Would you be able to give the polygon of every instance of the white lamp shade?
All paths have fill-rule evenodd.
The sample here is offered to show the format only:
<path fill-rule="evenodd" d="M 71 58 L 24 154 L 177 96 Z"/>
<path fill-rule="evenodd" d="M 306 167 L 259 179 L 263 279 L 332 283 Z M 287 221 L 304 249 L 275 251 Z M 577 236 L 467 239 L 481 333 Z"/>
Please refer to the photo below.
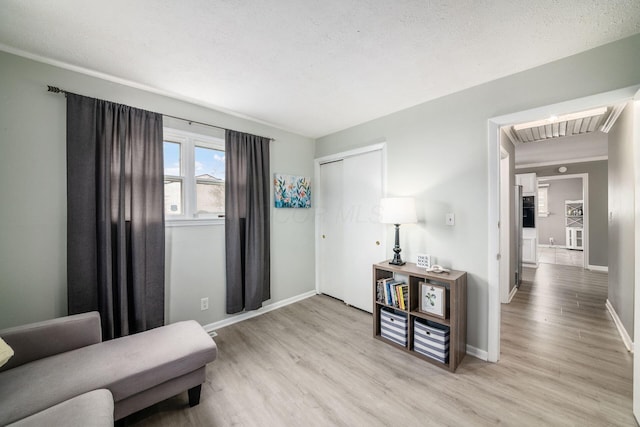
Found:
<path fill-rule="evenodd" d="M 381 223 L 396 224 L 403 224 L 416 223 L 417 221 L 415 202 L 414 198 L 403 197 L 401 198 L 385 198 L 381 199 L 380 206 L 381 211 L 380 220 Z"/>

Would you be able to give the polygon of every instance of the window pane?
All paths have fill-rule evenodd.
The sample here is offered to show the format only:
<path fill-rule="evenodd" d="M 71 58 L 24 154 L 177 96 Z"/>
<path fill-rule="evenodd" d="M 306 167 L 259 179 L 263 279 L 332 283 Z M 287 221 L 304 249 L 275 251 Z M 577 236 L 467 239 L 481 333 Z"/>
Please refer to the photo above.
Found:
<path fill-rule="evenodd" d="M 164 193 L 165 215 L 183 215 L 182 198 L 182 183 L 179 181 L 170 181 L 164 180 Z"/>
<path fill-rule="evenodd" d="M 196 185 L 197 190 L 196 201 L 197 206 L 196 207 L 197 213 L 224 213 L 225 189 L 224 182 L 206 182 L 198 181 Z"/>
<path fill-rule="evenodd" d="M 194 174 L 196 178 L 213 179 L 219 182 L 224 182 L 225 176 L 225 153 L 224 151 L 207 148 L 196 146 L 195 149 L 195 163 Z"/>
<path fill-rule="evenodd" d="M 164 141 L 163 147 L 164 155 L 164 175 L 178 176 L 182 176 L 181 169 L 180 147 L 180 143 L 177 143 Z"/>
<path fill-rule="evenodd" d="M 548 189 L 547 187 L 543 187 L 538 189 L 538 214 L 541 215 L 547 215 L 548 213 Z"/>

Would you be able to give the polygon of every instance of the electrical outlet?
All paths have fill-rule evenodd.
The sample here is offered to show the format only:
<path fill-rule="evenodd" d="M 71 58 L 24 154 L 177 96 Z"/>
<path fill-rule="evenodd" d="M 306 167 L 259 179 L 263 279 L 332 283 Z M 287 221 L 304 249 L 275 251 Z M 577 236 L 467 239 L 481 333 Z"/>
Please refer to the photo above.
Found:
<path fill-rule="evenodd" d="M 206 297 L 201 299 L 201 311 L 207 310 L 208 308 L 208 297 Z"/>

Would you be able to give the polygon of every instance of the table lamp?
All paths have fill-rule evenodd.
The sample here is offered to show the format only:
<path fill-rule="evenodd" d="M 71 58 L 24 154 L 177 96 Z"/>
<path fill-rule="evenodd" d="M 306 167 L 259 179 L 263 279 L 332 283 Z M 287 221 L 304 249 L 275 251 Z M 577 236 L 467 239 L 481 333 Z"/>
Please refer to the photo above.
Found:
<path fill-rule="evenodd" d="M 380 223 L 395 224 L 395 244 L 393 249 L 394 253 L 393 260 L 388 263 L 396 266 L 405 264 L 400 255 L 401 249 L 399 243 L 399 230 L 400 224 L 417 223 L 415 203 L 415 198 L 401 197 L 383 198 L 380 203 L 381 212 L 380 219 Z"/>

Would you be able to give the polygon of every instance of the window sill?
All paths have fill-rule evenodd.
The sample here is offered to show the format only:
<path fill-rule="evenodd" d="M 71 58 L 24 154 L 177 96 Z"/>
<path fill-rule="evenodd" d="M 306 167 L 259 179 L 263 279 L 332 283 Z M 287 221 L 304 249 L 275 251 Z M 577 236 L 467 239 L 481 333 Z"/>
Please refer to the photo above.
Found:
<path fill-rule="evenodd" d="M 225 224 L 225 218 L 200 218 L 198 219 L 165 219 L 165 227 L 183 227 L 200 226 L 223 225 Z"/>

